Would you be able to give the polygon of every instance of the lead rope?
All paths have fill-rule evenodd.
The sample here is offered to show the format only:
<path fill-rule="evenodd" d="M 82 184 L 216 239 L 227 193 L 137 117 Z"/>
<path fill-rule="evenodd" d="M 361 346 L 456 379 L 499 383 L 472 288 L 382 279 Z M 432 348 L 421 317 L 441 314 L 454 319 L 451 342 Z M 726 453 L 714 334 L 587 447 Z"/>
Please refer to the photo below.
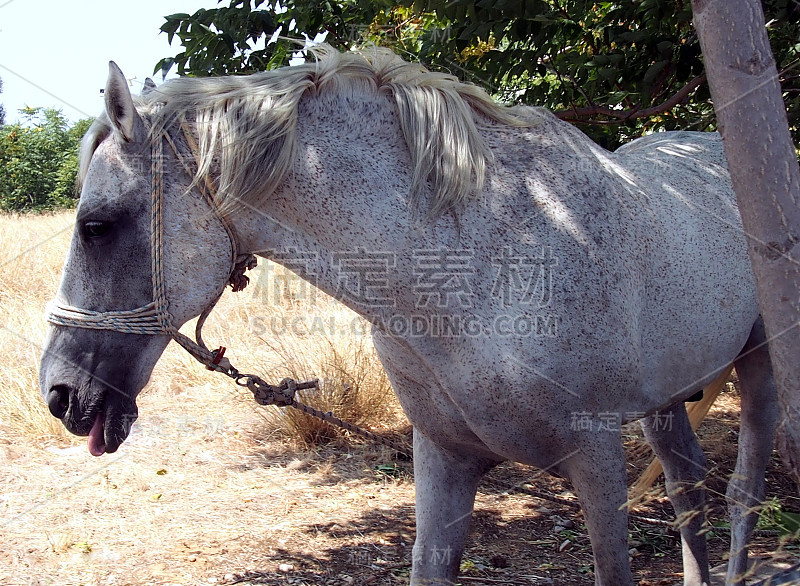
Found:
<path fill-rule="evenodd" d="M 202 325 L 219 298 L 203 312 L 198 321 L 195 333 L 197 344 L 178 332 L 172 337 L 193 356 L 210 370 L 224 374 L 234 380 L 237 385 L 247 387 L 253 394 L 254 400 L 262 406 L 272 405 L 283 407 L 290 407 L 364 438 L 388 447 L 410 458 L 412 454 L 409 450 L 399 444 L 339 418 L 329 412 L 325 412 L 295 400 L 296 391 L 320 388 L 317 379 L 299 382 L 287 377 L 278 385 L 272 385 L 256 375 L 240 373 L 224 356 L 225 348 L 221 347 L 214 351 L 209 351 L 203 343 L 201 333 Z M 217 214 L 229 235 L 233 247 L 234 269 L 229 281 L 234 292 L 240 291 L 246 287 L 249 281 L 244 272 L 255 267 L 257 261 L 253 255 L 237 255 L 235 234 L 233 229 L 221 214 Z M 216 188 L 205 175 L 201 191 L 212 209 L 217 209 Z M 199 161 L 199 149 L 186 120 L 182 119 L 181 126 L 184 136 L 195 160 Z M 180 162 L 190 177 L 193 175 L 170 136 L 165 133 L 167 139 Z"/>
<path fill-rule="evenodd" d="M 189 177 L 195 176 L 167 131 L 151 141 L 151 261 L 153 302 L 131 310 L 99 312 L 71 306 L 55 300 L 48 304 L 46 318 L 51 323 L 62 326 L 117 331 L 127 333 L 151 335 L 167 334 L 207 369 L 222 373 L 234 380 L 237 385 L 247 387 L 259 404 L 295 408 L 308 415 L 390 448 L 411 458 L 410 450 L 399 444 L 341 419 L 328 412 L 324 412 L 295 400 L 296 391 L 320 388 L 317 380 L 299 382 L 286 378 L 278 385 L 271 385 L 257 375 L 240 373 L 224 355 L 224 346 L 211 352 L 202 341 L 202 326 L 222 295 L 223 290 L 198 317 L 194 341 L 174 327 L 169 313 L 163 266 L 163 138 L 167 141 Z M 217 212 L 216 188 L 208 177 L 203 177 L 203 184 L 198 186 L 203 196 L 222 224 L 229 237 L 232 254 L 232 267 L 228 282 L 235 292 L 243 290 L 250 281 L 244 272 L 256 266 L 256 257 L 251 254 L 238 254 L 237 239 L 234 229 L 225 216 Z M 180 125 L 195 161 L 199 161 L 199 150 L 187 122 L 184 118 Z"/>

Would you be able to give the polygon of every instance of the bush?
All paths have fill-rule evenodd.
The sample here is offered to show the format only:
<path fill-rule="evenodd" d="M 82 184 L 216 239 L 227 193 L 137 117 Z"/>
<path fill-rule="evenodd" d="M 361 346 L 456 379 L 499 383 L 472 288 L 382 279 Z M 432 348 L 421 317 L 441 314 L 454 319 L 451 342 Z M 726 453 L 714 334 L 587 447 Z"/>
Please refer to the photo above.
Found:
<path fill-rule="evenodd" d="M 71 127 L 60 111 L 54 109 L 26 108 L 20 111 L 26 116 L 23 122 L 0 127 L 0 211 L 39 211 L 48 209 L 73 207 L 78 199 L 74 188 L 78 167 L 78 149 L 81 138 L 91 124 L 91 120 L 82 120 Z"/>

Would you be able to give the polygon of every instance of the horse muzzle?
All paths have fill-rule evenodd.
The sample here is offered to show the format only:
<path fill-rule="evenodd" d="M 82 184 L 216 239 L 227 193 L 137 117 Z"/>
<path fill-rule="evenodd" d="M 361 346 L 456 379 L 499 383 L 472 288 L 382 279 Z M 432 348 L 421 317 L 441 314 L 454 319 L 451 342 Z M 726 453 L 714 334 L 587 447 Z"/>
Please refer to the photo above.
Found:
<path fill-rule="evenodd" d="M 61 420 L 68 431 L 78 436 L 88 437 L 88 450 L 94 456 L 115 452 L 129 434 L 133 423 L 139 417 L 135 401 L 118 401 L 111 399 L 108 392 L 89 395 L 85 395 L 75 388 L 65 384 L 57 384 L 50 387 L 43 395 L 52 415 Z"/>
<path fill-rule="evenodd" d="M 40 390 L 50 413 L 61 421 L 70 433 L 88 438 L 88 450 L 95 456 L 115 452 L 127 437 L 138 414 L 135 398 L 147 382 L 153 367 L 168 340 L 160 336 L 142 336 L 108 332 L 98 332 L 56 326 L 51 331 L 43 353 L 40 371 Z"/>

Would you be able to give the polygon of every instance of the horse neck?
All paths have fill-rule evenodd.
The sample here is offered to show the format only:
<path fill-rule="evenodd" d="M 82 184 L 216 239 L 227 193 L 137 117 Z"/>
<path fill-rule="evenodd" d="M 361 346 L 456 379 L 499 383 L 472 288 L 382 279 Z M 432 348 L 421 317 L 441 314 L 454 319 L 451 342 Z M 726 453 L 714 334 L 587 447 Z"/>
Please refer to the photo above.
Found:
<path fill-rule="evenodd" d="M 289 266 L 295 253 L 300 262 L 291 268 L 327 292 L 334 295 L 339 281 L 329 270 L 331 259 L 341 252 L 358 251 L 393 254 L 406 247 L 419 230 L 419 214 L 409 204 L 411 160 L 400 126 L 395 106 L 391 97 L 323 94 L 303 97 L 299 105 L 297 130 L 298 144 L 296 163 L 279 188 L 260 210 L 241 210 L 236 219 L 237 231 L 248 249 Z"/>

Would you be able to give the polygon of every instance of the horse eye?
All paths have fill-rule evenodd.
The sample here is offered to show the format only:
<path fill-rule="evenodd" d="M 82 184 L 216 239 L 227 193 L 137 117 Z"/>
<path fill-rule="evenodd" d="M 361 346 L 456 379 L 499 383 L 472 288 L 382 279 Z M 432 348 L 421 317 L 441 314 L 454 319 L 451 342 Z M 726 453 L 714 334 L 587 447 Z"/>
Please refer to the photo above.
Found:
<path fill-rule="evenodd" d="M 83 224 L 84 235 L 88 238 L 93 239 L 103 237 L 110 231 L 111 223 L 102 221 L 88 221 Z"/>

